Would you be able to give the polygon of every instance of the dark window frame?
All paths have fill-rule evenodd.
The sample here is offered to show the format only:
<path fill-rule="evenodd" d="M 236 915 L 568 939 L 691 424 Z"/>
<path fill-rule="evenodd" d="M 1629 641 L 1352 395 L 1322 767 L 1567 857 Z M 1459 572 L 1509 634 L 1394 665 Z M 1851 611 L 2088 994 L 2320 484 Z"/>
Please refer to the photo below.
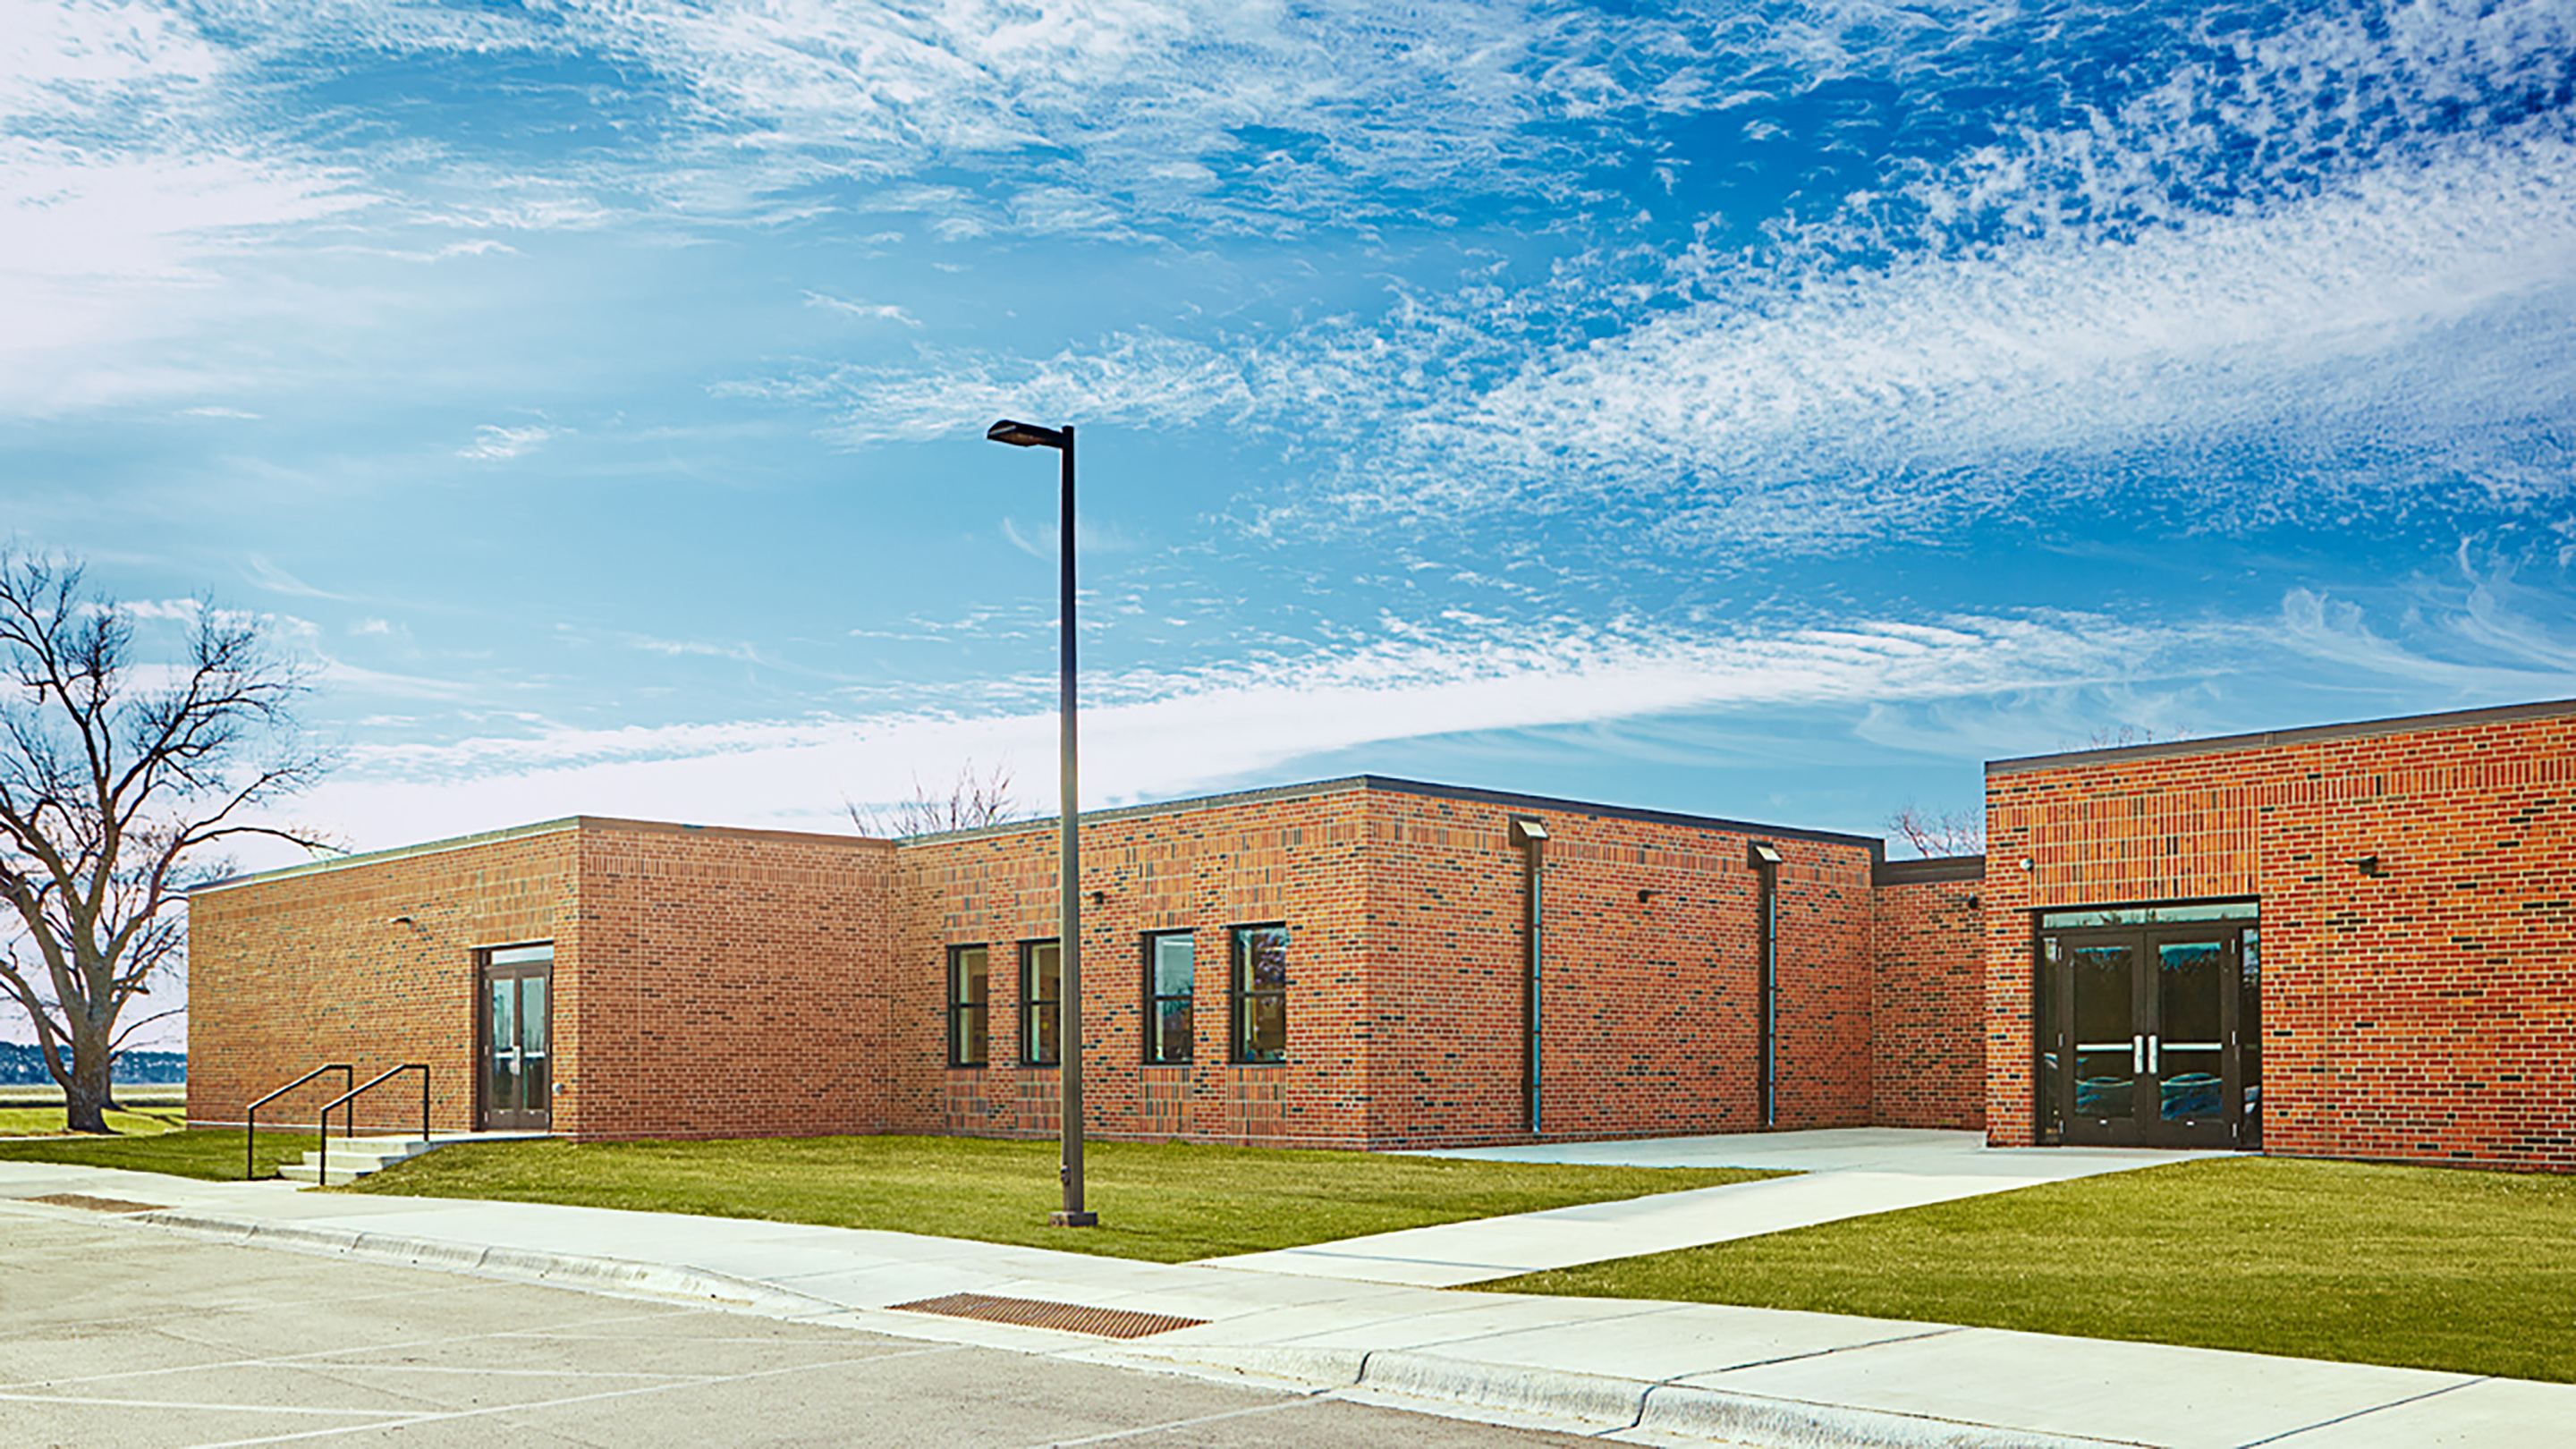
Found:
<path fill-rule="evenodd" d="M 1229 1058 L 1235 1066 L 1268 1066 L 1285 1064 L 1289 1052 L 1284 1039 L 1272 1055 L 1252 1055 L 1246 1028 L 1249 1013 L 1261 1000 L 1277 999 L 1282 1037 L 1286 1035 L 1288 990 L 1293 979 L 1284 971 L 1290 930 L 1284 922 L 1240 924 L 1229 928 Z M 1283 973 L 1278 987 L 1256 987 L 1251 982 L 1253 959 L 1248 943 L 1256 933 L 1276 932 L 1281 942 Z"/>
<path fill-rule="evenodd" d="M 1062 958 L 1060 938 L 1035 938 L 1018 942 L 1019 972 L 1018 1020 L 1020 1032 L 1019 1061 L 1023 1067 L 1046 1068 L 1061 1066 L 1061 1043 L 1054 1056 L 1039 1055 L 1040 1023 L 1052 1023 L 1060 1032 L 1062 1001 Z M 1044 997 L 1036 996 L 1038 952 L 1055 947 L 1057 963 L 1056 995 Z"/>
<path fill-rule="evenodd" d="M 947 947 L 947 1065 L 951 1068 L 981 1068 L 989 1065 L 989 1017 L 990 977 L 989 946 L 983 943 L 959 943 Z M 982 996 L 971 999 L 964 993 L 965 964 L 970 954 L 982 957 Z M 979 1027 L 975 1035 L 984 1047 L 982 1054 L 969 1058 L 963 1049 L 965 1038 L 963 1023 L 971 1017 Z"/>
<path fill-rule="evenodd" d="M 1188 1066 L 1195 1060 L 1196 1021 L 1195 1016 L 1195 981 L 1197 965 L 1194 930 L 1182 929 L 1143 933 L 1141 940 L 1143 1010 L 1142 1037 L 1143 1061 L 1146 1066 Z M 1185 990 L 1177 993 L 1158 992 L 1157 966 L 1160 943 L 1171 938 L 1191 942 L 1191 975 Z M 1163 1050 L 1161 1027 L 1163 1005 L 1176 1001 L 1190 1003 L 1192 1023 L 1191 1040 L 1179 1055 L 1167 1055 Z"/>

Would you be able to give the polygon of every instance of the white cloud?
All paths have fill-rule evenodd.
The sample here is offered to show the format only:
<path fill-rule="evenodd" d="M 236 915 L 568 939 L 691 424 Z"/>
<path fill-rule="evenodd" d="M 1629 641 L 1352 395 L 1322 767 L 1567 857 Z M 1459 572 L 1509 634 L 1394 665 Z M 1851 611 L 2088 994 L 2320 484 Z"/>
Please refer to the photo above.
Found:
<path fill-rule="evenodd" d="M 456 452 L 458 457 L 476 461 L 504 461 L 525 455 L 556 435 L 559 430 L 548 426 L 534 425 L 511 427 L 485 425 L 478 427 L 475 440 Z"/>
<path fill-rule="evenodd" d="M 1721 711 L 1787 705 L 1857 708 L 1873 701 L 1931 699 L 2090 683 L 2245 636 L 2232 628 L 2155 630 L 2091 618 L 1963 618 L 1933 625 L 1882 623 L 1695 641 L 1643 632 L 1472 625 L 1442 636 L 1394 626 L 1375 646 L 1275 663 L 1243 663 L 1184 677 L 1145 672 L 1087 678 L 1083 716 L 1085 786 L 1095 806 L 1172 796 L 1255 776 L 1298 758 L 1384 741 L 1463 731 L 1528 729 L 1690 710 Z M 914 777 L 942 779 L 960 757 L 1036 762 L 1053 758 L 1054 715 L 1042 709 L 996 714 L 924 709 L 859 719 L 590 730 L 544 726 L 525 736 L 355 748 L 341 773 L 295 809 L 370 848 L 570 813 L 624 814 L 719 823 L 834 829 L 843 797 L 890 801 L 906 794 Z M 1024 784 L 1040 793 L 1052 787 L 1031 768 Z"/>
<path fill-rule="evenodd" d="M 805 295 L 807 306 L 861 319 L 895 321 L 912 328 L 920 328 L 923 324 L 903 307 L 892 304 L 871 304 L 844 299 L 809 290 Z"/>

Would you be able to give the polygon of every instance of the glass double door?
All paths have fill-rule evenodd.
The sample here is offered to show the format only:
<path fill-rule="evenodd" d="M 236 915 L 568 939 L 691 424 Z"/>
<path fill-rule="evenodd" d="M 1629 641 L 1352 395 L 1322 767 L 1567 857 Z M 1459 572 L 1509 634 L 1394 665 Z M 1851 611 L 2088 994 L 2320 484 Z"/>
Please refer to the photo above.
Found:
<path fill-rule="evenodd" d="M 2042 1021 L 2040 1063 L 2044 1134 L 2064 1143 L 2159 1146 L 2250 1147 L 2259 1140 L 2259 1008 L 2253 924 L 2212 923 L 2041 931 Z"/>
<path fill-rule="evenodd" d="M 551 945 L 493 949 L 486 953 L 481 975 L 479 1010 L 480 1020 L 479 1126 L 488 1130 L 550 1130 L 551 1080 L 550 1019 Z"/>

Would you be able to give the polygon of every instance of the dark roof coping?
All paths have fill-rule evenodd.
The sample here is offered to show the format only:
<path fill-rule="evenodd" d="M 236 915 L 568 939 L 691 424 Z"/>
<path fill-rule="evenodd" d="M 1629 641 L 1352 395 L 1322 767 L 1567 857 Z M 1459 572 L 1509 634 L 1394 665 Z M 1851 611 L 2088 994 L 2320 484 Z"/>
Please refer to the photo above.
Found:
<path fill-rule="evenodd" d="M 1986 857 L 1981 854 L 1879 862 L 1873 869 L 1872 886 L 1943 882 L 1982 881 L 1986 873 Z"/>
<path fill-rule="evenodd" d="M 768 839 L 891 846 L 893 842 L 866 836 L 739 827 L 708 826 L 584 815 L 569 817 L 375 851 L 350 854 L 233 876 L 194 887 L 188 892 L 190 896 L 261 883 L 583 829 L 599 829 L 649 833 L 704 834 L 729 838 Z"/>
<path fill-rule="evenodd" d="M 1989 777 L 2068 767 L 2207 753 L 2223 753 L 2278 748 L 2330 740 L 2423 732 L 2576 714 L 2576 698 L 2421 715 L 2304 727 L 2286 730 L 2163 742 L 1988 761 L 1984 771 Z"/>
<path fill-rule="evenodd" d="M 1365 774 L 1303 783 L 1086 812 L 1080 817 L 1085 824 L 1151 817 L 1194 810 L 1367 791 L 1469 801 L 1525 810 L 1541 810 L 1716 830 L 1768 838 L 1801 840 L 1866 848 L 1875 862 L 1883 856 L 1884 840 L 1875 837 L 1477 788 Z M 1052 816 L 960 830 L 905 837 L 908 842 L 970 839 L 1052 828 Z"/>

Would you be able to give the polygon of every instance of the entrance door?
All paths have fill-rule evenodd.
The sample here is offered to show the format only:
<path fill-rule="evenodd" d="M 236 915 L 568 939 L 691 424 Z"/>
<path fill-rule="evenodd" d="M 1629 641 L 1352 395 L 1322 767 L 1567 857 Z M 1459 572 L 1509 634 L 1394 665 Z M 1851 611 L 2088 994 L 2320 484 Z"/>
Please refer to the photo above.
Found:
<path fill-rule="evenodd" d="M 2252 1146 L 2259 1138 L 2259 1028 L 2254 924 L 2250 921 L 2155 919 L 2197 908 L 2171 907 L 2114 912 L 2055 912 L 2085 922 L 2052 930 L 2044 916 L 2040 936 L 2040 1083 L 2043 1135 L 2060 1142 L 2152 1146 Z M 2125 916 L 2137 924 L 2099 924 Z"/>
<path fill-rule="evenodd" d="M 479 1081 L 479 1127 L 486 1130 L 550 1130 L 550 988 L 553 947 L 547 944 L 493 949 L 485 953 L 479 1002 L 481 1054 Z"/>

